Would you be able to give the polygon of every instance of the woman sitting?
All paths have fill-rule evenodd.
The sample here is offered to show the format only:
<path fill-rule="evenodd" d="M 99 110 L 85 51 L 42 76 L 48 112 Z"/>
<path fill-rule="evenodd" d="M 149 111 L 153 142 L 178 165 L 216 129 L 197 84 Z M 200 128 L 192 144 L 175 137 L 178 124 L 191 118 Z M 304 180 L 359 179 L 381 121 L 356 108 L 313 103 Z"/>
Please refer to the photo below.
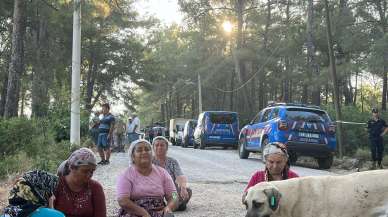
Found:
<path fill-rule="evenodd" d="M 120 216 L 124 217 L 156 217 L 169 216 L 175 208 L 177 196 L 176 190 L 173 182 L 167 171 L 162 168 L 152 164 L 152 151 L 151 144 L 146 140 L 139 139 L 132 142 L 129 151 L 129 156 L 131 160 L 131 165 L 119 177 L 117 183 L 117 196 L 118 202 L 121 208 Z M 167 201 L 167 205 L 165 204 L 165 200 Z"/>
<path fill-rule="evenodd" d="M 244 191 L 242 198 L 243 204 L 249 188 L 261 182 L 284 180 L 299 177 L 296 173 L 289 169 L 289 157 L 285 145 L 281 143 L 275 142 L 277 143 L 270 143 L 266 145 L 263 151 L 263 155 L 265 159 L 265 170 L 258 171 L 253 174 L 249 182 Z"/>
<path fill-rule="evenodd" d="M 189 188 L 187 188 L 187 179 L 184 175 L 177 160 L 171 157 L 167 157 L 168 146 L 169 142 L 164 136 L 158 136 L 154 138 L 152 143 L 155 155 L 153 161 L 154 164 L 162 167 L 166 169 L 172 178 L 177 189 L 179 197 L 178 206 L 177 211 L 184 211 L 186 208 L 186 206 L 192 195 L 192 190 Z"/>
<path fill-rule="evenodd" d="M 4 210 L 4 217 L 24 217 L 31 216 L 37 217 L 41 216 L 52 217 L 64 217 L 63 213 L 60 212 L 53 209 L 53 202 L 54 198 L 53 193 L 57 187 L 58 183 L 58 177 L 50 173 L 44 171 L 36 170 L 25 173 L 25 174 L 17 180 L 10 192 L 9 197 L 9 204 Z"/>
<path fill-rule="evenodd" d="M 73 152 L 67 160 L 61 164 L 61 165 L 58 169 L 58 174 L 60 177 L 58 186 L 55 192 L 55 200 L 54 207 L 64 213 L 68 217 L 106 217 L 106 210 L 105 197 L 102 186 L 96 181 L 91 178 L 96 168 L 96 158 L 93 152 L 87 148 L 82 148 Z"/>

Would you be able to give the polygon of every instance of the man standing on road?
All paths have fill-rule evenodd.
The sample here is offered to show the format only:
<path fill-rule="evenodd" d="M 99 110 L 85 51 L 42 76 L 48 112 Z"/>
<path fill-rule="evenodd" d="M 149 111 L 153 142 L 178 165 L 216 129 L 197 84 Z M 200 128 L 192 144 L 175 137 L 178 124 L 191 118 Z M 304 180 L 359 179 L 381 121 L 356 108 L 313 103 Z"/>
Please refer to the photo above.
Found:
<path fill-rule="evenodd" d="M 130 144 L 134 141 L 138 139 L 139 139 L 140 129 L 140 121 L 136 114 L 134 114 L 132 118 L 129 118 L 128 126 L 127 128 L 127 132 L 129 144 Z"/>
<path fill-rule="evenodd" d="M 369 135 L 370 144 L 372 161 L 373 161 L 371 168 L 372 169 L 376 169 L 376 162 L 377 162 L 379 169 L 383 169 L 382 164 L 384 146 L 383 141 L 383 137 L 386 133 L 388 130 L 387 125 L 385 121 L 379 117 L 379 113 L 377 108 L 373 108 L 372 111 L 372 117 L 367 123 L 367 127 Z"/>
<path fill-rule="evenodd" d="M 109 162 L 111 152 L 110 148 L 113 138 L 113 133 L 115 122 L 115 118 L 110 112 L 110 107 L 108 103 L 106 103 L 102 105 L 102 110 L 103 116 L 100 122 L 99 128 L 98 143 L 97 145 L 99 153 L 101 160 L 98 164 L 102 165 L 111 163 Z"/>

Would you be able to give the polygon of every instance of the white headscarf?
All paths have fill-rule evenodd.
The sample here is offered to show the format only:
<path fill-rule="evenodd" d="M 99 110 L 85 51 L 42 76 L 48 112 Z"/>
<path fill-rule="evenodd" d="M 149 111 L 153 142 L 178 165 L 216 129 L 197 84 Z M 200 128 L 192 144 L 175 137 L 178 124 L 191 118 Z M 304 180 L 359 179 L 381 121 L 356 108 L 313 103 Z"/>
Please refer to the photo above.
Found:
<path fill-rule="evenodd" d="M 288 154 L 286 149 L 284 148 L 280 148 L 277 143 L 270 143 L 266 145 L 263 151 L 263 155 L 265 159 L 269 154 L 277 154 L 285 156 L 288 160 Z"/>
<path fill-rule="evenodd" d="M 128 155 L 130 159 L 130 165 L 134 164 L 132 159 L 133 153 L 137 145 L 141 143 L 146 143 L 150 148 L 152 152 L 152 146 L 150 142 L 144 139 L 140 139 L 133 141 L 130 145 L 130 146 L 128 150 Z"/>

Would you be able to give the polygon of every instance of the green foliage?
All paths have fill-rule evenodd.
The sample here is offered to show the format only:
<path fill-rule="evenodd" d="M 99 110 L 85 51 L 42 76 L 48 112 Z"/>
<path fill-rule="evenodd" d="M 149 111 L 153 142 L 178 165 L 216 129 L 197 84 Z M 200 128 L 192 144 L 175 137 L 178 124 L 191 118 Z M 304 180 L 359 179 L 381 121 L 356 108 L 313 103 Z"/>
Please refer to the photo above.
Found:
<path fill-rule="evenodd" d="M 10 119 L 0 119 L 0 149 L 1 151 L 0 156 L 10 155 L 14 154 L 19 151 L 24 150 L 30 155 L 34 155 L 38 151 L 42 143 L 44 144 L 48 143 L 51 137 L 48 131 L 46 122 L 42 120 L 33 119 L 29 120 L 25 118 L 14 118 Z"/>
<path fill-rule="evenodd" d="M 24 152 L 19 152 L 19 153 L 12 155 L 6 155 L 1 158 L 0 163 L 0 178 L 2 178 L 8 175 L 16 173 L 20 173 L 28 170 L 33 163 L 32 159 L 28 157 L 26 153 Z"/>
<path fill-rule="evenodd" d="M 361 108 L 352 106 L 342 106 L 342 113 L 343 121 L 349 122 L 364 123 L 364 124 L 342 124 L 344 145 L 343 146 L 344 150 L 344 154 L 350 156 L 354 154 L 358 155 L 362 153 L 360 150 L 369 150 L 369 146 L 368 133 L 366 129 L 366 122 L 371 118 L 370 110 L 366 111 L 361 111 Z M 335 119 L 335 111 L 333 106 L 328 106 L 324 108 L 328 111 L 328 112 L 333 121 Z M 387 121 L 388 113 L 386 112 L 382 112 L 381 117 Z"/>
<path fill-rule="evenodd" d="M 65 105 L 64 103 L 60 103 L 58 104 L 54 104 L 52 108 L 49 111 L 48 117 L 47 119 L 49 123 L 50 128 L 54 135 L 55 141 L 59 142 L 63 140 L 69 140 L 70 138 L 70 120 L 71 116 L 70 113 L 70 106 L 69 104 Z M 81 114 L 80 125 L 80 129 L 81 137 L 86 136 L 88 135 L 89 125 L 89 116 L 87 112 L 82 110 Z"/>
<path fill-rule="evenodd" d="M 359 159 L 359 160 L 364 162 L 370 160 L 370 158 L 371 154 L 369 149 L 362 148 L 358 148 L 354 155 L 355 158 Z"/>
<path fill-rule="evenodd" d="M 33 119 L 22 118 L 2 119 L 0 121 L 0 150 L 3 150 L 0 154 L 0 178 L 12 173 L 21 172 L 35 168 L 55 172 L 59 164 L 69 156 L 71 152 L 79 147 L 73 146 L 71 147 L 68 140 L 64 140 L 61 142 L 55 142 L 60 134 L 61 133 L 66 133 L 63 128 L 57 126 L 64 121 L 56 112 L 57 116 L 53 115 L 52 114 L 51 119 Z"/>

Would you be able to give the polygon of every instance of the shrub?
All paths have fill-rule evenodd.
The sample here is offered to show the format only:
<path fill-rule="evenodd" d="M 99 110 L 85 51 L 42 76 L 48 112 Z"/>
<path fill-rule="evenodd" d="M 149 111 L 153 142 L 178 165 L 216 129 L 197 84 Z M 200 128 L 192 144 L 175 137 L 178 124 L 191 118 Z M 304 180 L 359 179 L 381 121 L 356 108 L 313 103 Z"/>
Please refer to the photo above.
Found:
<path fill-rule="evenodd" d="M 370 111 L 361 111 L 361 109 L 353 106 L 342 106 L 342 117 L 343 121 L 351 122 L 366 123 L 365 124 L 342 124 L 343 134 L 343 150 L 345 155 L 351 155 L 355 154 L 359 147 L 364 149 L 368 147 L 368 135 L 367 131 L 365 127 L 367 122 L 371 116 Z M 336 116 L 335 115 L 335 111 L 332 105 L 324 107 L 329 114 L 332 120 L 334 121 Z"/>
<path fill-rule="evenodd" d="M 35 155 L 42 143 L 47 143 L 50 139 L 50 134 L 45 123 L 39 120 L 33 119 L 29 120 L 25 118 L 13 118 L 9 119 L 0 119 L 0 149 L 1 151 L 0 156 L 10 155 L 15 154 L 20 151 L 24 151 L 30 155 Z"/>
<path fill-rule="evenodd" d="M 388 166 L 388 155 L 385 155 L 383 159 L 383 160 L 382 164 L 386 166 Z"/>
<path fill-rule="evenodd" d="M 20 152 L 16 154 L 4 156 L 2 160 L 0 162 L 0 178 L 3 178 L 11 174 L 17 173 L 21 173 L 30 169 L 30 165 L 34 164 L 33 163 L 33 160 L 27 156 L 28 155 L 24 152 Z M 19 163 L 22 162 L 24 163 Z"/>
<path fill-rule="evenodd" d="M 370 155 L 371 157 L 370 151 L 367 149 L 358 148 L 354 156 L 355 158 L 359 159 L 359 160 L 364 162 L 370 160 Z"/>

